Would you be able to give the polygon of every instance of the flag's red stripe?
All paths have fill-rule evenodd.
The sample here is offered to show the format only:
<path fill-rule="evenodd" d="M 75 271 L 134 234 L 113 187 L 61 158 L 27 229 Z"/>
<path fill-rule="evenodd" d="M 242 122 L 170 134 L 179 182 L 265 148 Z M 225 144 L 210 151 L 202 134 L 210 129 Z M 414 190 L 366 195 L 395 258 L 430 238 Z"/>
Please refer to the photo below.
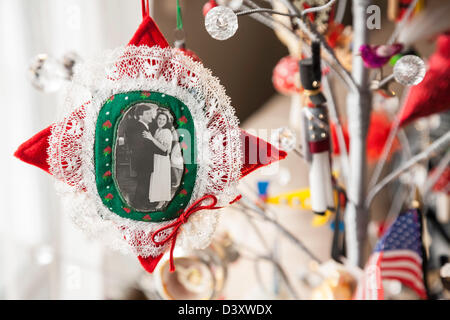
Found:
<path fill-rule="evenodd" d="M 413 266 L 417 266 L 420 271 L 422 268 L 422 261 L 420 261 L 402 258 L 394 259 L 390 259 L 388 260 L 383 258 L 381 262 L 381 264 L 390 265 L 394 265 L 399 263 L 403 264 L 407 264 Z"/>
<path fill-rule="evenodd" d="M 419 278 L 409 273 L 394 271 L 388 271 L 384 270 L 380 273 L 382 273 L 383 277 L 398 277 L 399 279 L 403 279 L 409 281 L 413 281 L 416 285 L 417 286 L 424 287 L 423 280 L 420 276 Z"/>
<path fill-rule="evenodd" d="M 382 275 L 384 279 L 395 279 L 400 281 L 403 283 L 413 283 L 416 289 L 424 290 L 424 287 L 422 279 L 418 279 L 415 277 L 409 277 L 405 274 L 390 274 L 386 273 Z"/>
<path fill-rule="evenodd" d="M 388 262 L 393 261 L 391 262 L 404 260 L 410 261 L 417 264 L 421 264 L 422 262 L 417 259 L 414 258 L 410 256 L 398 255 L 400 256 L 390 257 L 386 257 L 384 256 L 382 260 Z"/>
<path fill-rule="evenodd" d="M 420 281 L 422 280 L 422 274 L 418 273 L 417 272 L 417 271 L 411 268 L 405 267 L 383 267 L 382 265 L 382 269 L 381 271 L 383 274 L 383 271 L 396 271 L 410 273 Z"/>

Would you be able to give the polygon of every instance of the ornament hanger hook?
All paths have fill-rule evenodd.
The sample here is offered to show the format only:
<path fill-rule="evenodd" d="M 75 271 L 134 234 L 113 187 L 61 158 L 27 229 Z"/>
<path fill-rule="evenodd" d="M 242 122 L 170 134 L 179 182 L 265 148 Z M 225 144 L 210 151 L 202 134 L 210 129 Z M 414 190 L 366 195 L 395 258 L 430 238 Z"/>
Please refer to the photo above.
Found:
<path fill-rule="evenodd" d="M 183 24 L 182 17 L 181 8 L 179 0 L 176 0 L 176 28 L 174 31 L 174 46 L 177 48 L 185 48 L 185 38 L 186 38 L 184 29 L 183 28 Z"/>

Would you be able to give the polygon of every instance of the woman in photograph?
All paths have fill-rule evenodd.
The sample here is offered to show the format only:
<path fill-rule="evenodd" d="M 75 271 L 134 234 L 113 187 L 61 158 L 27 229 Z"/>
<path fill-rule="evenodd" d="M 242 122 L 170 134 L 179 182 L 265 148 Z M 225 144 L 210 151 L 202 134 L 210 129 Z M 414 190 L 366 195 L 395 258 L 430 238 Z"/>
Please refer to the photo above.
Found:
<path fill-rule="evenodd" d="M 144 132 L 143 136 L 148 139 L 154 142 L 154 143 L 158 148 L 167 153 L 166 155 L 154 154 L 154 169 L 150 179 L 149 198 L 149 202 L 159 202 L 156 208 L 158 211 L 163 207 L 166 202 L 171 200 L 171 166 L 170 155 L 169 155 L 172 144 L 172 137 L 170 120 L 167 114 L 163 112 L 158 112 L 156 119 L 157 128 L 153 137 L 150 132 Z"/>

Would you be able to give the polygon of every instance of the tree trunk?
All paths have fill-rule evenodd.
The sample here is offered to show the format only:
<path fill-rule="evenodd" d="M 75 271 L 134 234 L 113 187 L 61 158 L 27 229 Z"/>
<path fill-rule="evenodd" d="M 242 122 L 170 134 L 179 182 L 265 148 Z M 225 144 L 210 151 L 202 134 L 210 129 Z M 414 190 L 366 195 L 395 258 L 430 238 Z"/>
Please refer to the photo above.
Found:
<path fill-rule="evenodd" d="M 371 93 L 369 89 L 369 85 L 368 70 L 364 67 L 362 58 L 358 55 L 360 45 L 368 43 L 368 31 L 366 25 L 366 9 L 371 4 L 372 0 L 353 0 L 352 4 L 353 16 L 353 54 L 352 75 L 358 87 L 358 92 L 350 92 L 347 98 L 347 110 L 348 126 L 350 138 L 350 149 L 349 154 L 350 168 L 347 191 L 348 201 L 345 214 L 346 238 L 347 256 L 349 263 L 362 267 L 364 263 L 364 249 L 366 240 L 368 220 L 369 217 L 368 210 L 365 206 L 367 162 L 366 155 L 366 139 L 371 109 Z"/>

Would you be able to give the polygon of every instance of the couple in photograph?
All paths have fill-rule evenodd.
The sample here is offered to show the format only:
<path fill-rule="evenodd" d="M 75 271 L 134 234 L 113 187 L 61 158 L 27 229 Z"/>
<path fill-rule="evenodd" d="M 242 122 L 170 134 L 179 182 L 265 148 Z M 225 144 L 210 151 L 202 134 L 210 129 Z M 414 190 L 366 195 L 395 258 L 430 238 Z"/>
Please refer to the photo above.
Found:
<path fill-rule="evenodd" d="M 143 211 L 151 210 L 156 211 L 161 210 L 166 203 L 171 200 L 171 164 L 170 155 L 173 137 L 171 128 L 172 126 L 169 115 L 165 112 L 160 110 L 157 105 L 149 103 L 141 104 L 135 106 L 135 116 L 137 120 L 133 125 L 128 128 L 127 133 L 132 153 L 131 159 L 132 165 L 137 174 L 137 184 L 135 193 L 132 201 L 132 205 L 135 209 Z"/>

